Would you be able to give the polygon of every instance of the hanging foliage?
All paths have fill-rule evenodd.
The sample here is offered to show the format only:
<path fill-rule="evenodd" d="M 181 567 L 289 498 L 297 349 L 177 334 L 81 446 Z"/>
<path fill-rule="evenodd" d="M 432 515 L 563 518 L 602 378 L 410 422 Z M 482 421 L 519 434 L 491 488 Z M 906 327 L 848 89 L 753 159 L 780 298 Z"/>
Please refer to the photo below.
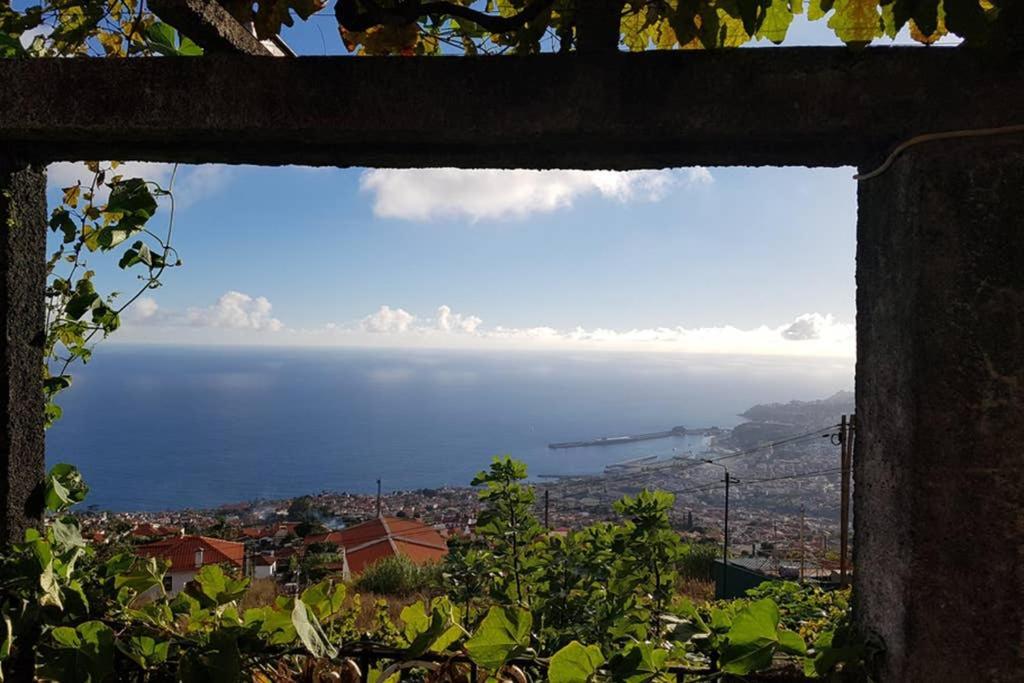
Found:
<path fill-rule="evenodd" d="M 844 44 L 862 46 L 880 38 L 894 38 L 905 27 L 919 43 L 930 44 L 949 33 L 979 45 L 991 39 L 1005 0 L 622 0 L 621 5 L 620 47 L 629 50 L 730 48 L 764 40 L 781 45 L 797 15 L 805 15 L 808 21 L 822 21 Z M 524 54 L 545 51 L 564 51 L 574 48 L 581 12 L 593 10 L 578 0 L 456 0 L 432 2 L 421 0 L 338 0 L 336 10 L 340 32 L 348 50 L 361 54 L 445 54 L 461 51 L 467 54 L 512 52 Z"/>
<path fill-rule="evenodd" d="M 575 50 L 582 13 L 609 6 L 621 8 L 619 48 L 631 51 L 730 48 L 758 42 L 784 43 L 795 17 L 802 14 L 808 21 L 824 23 L 832 33 L 849 46 L 862 46 L 880 39 L 893 39 L 904 29 L 919 43 L 930 44 L 949 34 L 980 46 L 1000 39 L 1001 14 L 1009 10 L 1010 0 L 618 0 L 337 0 L 333 8 L 345 49 L 359 55 L 524 54 Z M 151 15 L 144 0 L 45 0 L 19 11 L 0 5 L 0 57 L 86 55 L 102 56 L 199 55 L 202 50 Z M 242 24 L 251 25 L 259 38 L 272 37 L 299 20 L 330 12 L 327 0 L 222 0 L 225 6 Z"/>

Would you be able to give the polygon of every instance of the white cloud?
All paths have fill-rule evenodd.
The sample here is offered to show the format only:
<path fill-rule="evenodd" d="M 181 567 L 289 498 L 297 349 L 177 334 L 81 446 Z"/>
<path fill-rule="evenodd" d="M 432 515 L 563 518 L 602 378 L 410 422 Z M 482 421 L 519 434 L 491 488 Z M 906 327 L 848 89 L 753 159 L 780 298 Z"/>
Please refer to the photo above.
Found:
<path fill-rule="evenodd" d="M 687 178 L 691 184 L 709 184 L 714 182 L 714 179 L 709 169 L 705 167 L 694 167 L 687 169 Z"/>
<path fill-rule="evenodd" d="M 277 332 L 284 328 L 283 323 L 271 315 L 272 305 L 266 297 L 254 297 L 238 291 L 228 291 L 220 297 L 214 305 L 203 308 L 189 308 L 186 314 L 187 321 L 192 326 L 266 331 Z"/>
<path fill-rule="evenodd" d="M 189 308 L 183 312 L 167 311 L 149 297 L 141 297 L 125 316 L 125 330 L 116 337 L 125 341 L 150 341 L 217 344 L 228 343 L 282 343 L 301 346 L 363 346 L 405 348 L 442 348 L 628 351 L 741 356 L 808 357 L 851 359 L 855 357 L 855 327 L 830 315 L 807 313 L 779 325 L 766 324 L 745 329 L 730 325 L 702 327 L 666 326 L 628 329 L 574 327 L 561 329 L 543 325 L 525 327 L 485 326 L 480 316 L 454 311 L 448 304 L 437 307 L 434 316 L 418 316 L 404 308 L 382 305 L 376 312 L 349 323 L 329 323 L 313 329 L 286 328 L 273 314 L 270 300 L 230 290 L 210 306 Z M 276 332 L 288 333 L 284 342 L 281 337 Z"/>
<path fill-rule="evenodd" d="M 285 327 L 281 320 L 272 315 L 273 307 L 267 297 L 255 296 L 232 290 L 226 292 L 209 306 L 193 306 L 183 309 L 169 309 L 162 306 L 151 296 L 140 297 L 122 315 L 123 327 L 113 336 L 113 341 L 195 344 L 241 344 L 282 343 L 281 333 L 289 332 L 294 337 L 296 332 Z"/>
<path fill-rule="evenodd" d="M 173 189 L 176 204 L 177 208 L 184 208 L 205 199 L 218 194 L 230 183 L 233 171 L 229 166 L 211 164 L 184 168 L 180 166 Z"/>
<path fill-rule="evenodd" d="M 855 352 L 854 324 L 840 322 L 832 316 L 815 313 L 805 314 L 781 325 L 762 325 L 748 330 L 729 325 L 705 327 L 668 326 L 622 330 L 607 328 L 583 328 L 559 329 L 549 326 L 522 327 L 484 326 L 480 317 L 456 312 L 446 305 L 441 305 L 434 318 L 421 318 L 403 309 L 384 306 L 355 325 L 330 324 L 317 330 L 296 330 L 297 343 L 319 344 L 490 348 L 589 349 L 612 351 L 657 351 L 683 353 L 852 358 Z"/>
<path fill-rule="evenodd" d="M 149 162 L 127 162 L 119 165 L 117 169 L 108 174 L 108 179 L 114 175 L 120 175 L 125 178 L 138 177 L 155 182 L 164 189 L 172 188 L 176 209 L 183 209 L 218 193 L 229 184 L 233 172 L 231 167 L 222 165 L 204 165 L 200 166 L 180 165 L 174 179 L 174 184 L 171 188 L 171 177 L 174 164 Z M 84 162 L 57 162 L 48 166 L 48 183 L 51 189 L 71 186 L 80 181 L 85 187 L 93 181 L 93 174 L 85 167 Z M 109 191 L 105 186 L 97 189 L 97 201 L 104 201 Z"/>
<path fill-rule="evenodd" d="M 373 333 L 404 333 L 409 331 L 415 318 L 402 308 L 392 309 L 386 305 L 382 305 L 376 313 L 367 316 L 360 321 L 360 326 L 363 331 Z"/>
<path fill-rule="evenodd" d="M 454 313 L 448 305 L 442 305 L 437 310 L 436 325 L 439 330 L 446 332 L 463 332 L 471 334 L 475 333 L 481 324 L 483 320 L 477 316 Z"/>
<path fill-rule="evenodd" d="M 485 169 L 475 170 L 443 168 L 439 169 L 380 169 L 364 171 L 360 180 L 361 190 L 374 194 L 373 211 L 379 217 L 419 221 L 456 217 L 467 218 L 474 221 L 522 218 L 533 213 L 544 213 L 570 207 L 580 197 L 595 194 L 617 201 L 658 201 L 676 187 L 711 183 L 714 179 L 706 168 L 648 171 L 512 170 Z"/>
<path fill-rule="evenodd" d="M 157 301 L 151 297 L 140 297 L 127 309 L 124 315 L 128 321 L 141 322 L 155 319 L 161 312 Z"/>
<path fill-rule="evenodd" d="M 829 329 L 836 324 L 831 315 L 825 316 L 815 313 L 800 315 L 789 325 L 782 330 L 782 335 L 785 339 L 793 341 L 800 341 L 820 339 L 823 334 L 827 334 Z"/>

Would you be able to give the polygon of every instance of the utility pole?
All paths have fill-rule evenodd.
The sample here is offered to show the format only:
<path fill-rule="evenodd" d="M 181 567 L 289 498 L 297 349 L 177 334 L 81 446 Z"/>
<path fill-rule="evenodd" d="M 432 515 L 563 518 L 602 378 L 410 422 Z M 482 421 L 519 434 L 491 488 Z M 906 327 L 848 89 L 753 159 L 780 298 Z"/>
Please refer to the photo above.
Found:
<path fill-rule="evenodd" d="M 376 516 L 379 518 L 382 516 L 381 479 L 378 477 L 377 482 L 376 512 Z"/>
<path fill-rule="evenodd" d="M 855 416 L 850 416 L 849 420 L 843 414 L 840 425 L 841 467 L 840 547 L 840 586 L 845 588 L 848 584 L 847 568 L 848 558 L 850 485 L 852 462 L 852 448 L 853 444 L 852 433 Z"/>
<path fill-rule="evenodd" d="M 550 489 L 545 489 L 544 494 L 544 522 L 545 528 L 549 530 L 551 529 L 549 516 L 550 508 Z"/>
<path fill-rule="evenodd" d="M 805 557 L 804 536 L 805 512 L 805 508 L 803 503 L 800 508 L 799 548 L 799 556 L 800 560 L 799 573 L 799 581 L 802 583 L 804 579 Z"/>
<path fill-rule="evenodd" d="M 724 521 L 724 531 L 722 565 L 722 598 L 726 597 L 727 589 L 727 574 L 729 539 L 729 505 L 730 483 L 739 483 L 739 479 L 733 479 L 727 467 L 709 459 L 705 459 L 704 462 L 710 464 L 723 468 L 724 472 L 725 494 Z"/>

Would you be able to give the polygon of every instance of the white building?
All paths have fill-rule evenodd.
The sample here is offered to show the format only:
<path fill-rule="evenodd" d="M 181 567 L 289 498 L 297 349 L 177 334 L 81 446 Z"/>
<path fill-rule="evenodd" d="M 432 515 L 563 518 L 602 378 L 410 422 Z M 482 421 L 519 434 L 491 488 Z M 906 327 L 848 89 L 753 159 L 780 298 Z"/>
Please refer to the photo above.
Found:
<path fill-rule="evenodd" d="M 255 579 L 273 578 L 276 574 L 276 559 L 273 552 L 268 553 L 260 553 L 253 558 L 252 574 Z"/>
<path fill-rule="evenodd" d="M 171 566 L 164 578 L 164 587 L 168 594 L 173 596 L 181 592 L 203 566 L 211 564 L 227 564 L 242 569 L 244 560 L 245 550 L 244 544 L 201 536 L 184 536 L 170 538 L 137 547 L 135 552 L 143 557 L 152 557 L 171 562 Z"/>

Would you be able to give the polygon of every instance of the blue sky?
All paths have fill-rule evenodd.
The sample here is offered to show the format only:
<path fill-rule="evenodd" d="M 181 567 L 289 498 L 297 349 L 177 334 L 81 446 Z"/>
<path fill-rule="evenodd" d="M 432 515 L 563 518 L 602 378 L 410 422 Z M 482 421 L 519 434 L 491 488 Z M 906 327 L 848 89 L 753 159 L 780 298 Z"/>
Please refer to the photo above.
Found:
<path fill-rule="evenodd" d="M 809 336 L 838 333 L 847 347 L 852 339 L 855 188 L 850 169 L 688 169 L 631 173 L 347 170 L 210 166 L 180 169 L 176 182 L 175 244 L 185 264 L 166 275 L 166 286 L 141 300 L 117 336 L 121 340 L 199 343 L 475 346 L 559 345 L 715 351 L 722 338 L 682 339 L 693 330 L 769 330 L 775 344 L 752 338 L 726 351 L 842 355 L 850 349 L 781 337 L 799 317 L 811 315 Z M 92 257 L 99 288 L 131 291 L 133 278 L 118 272 L 111 259 Z M 74 164 L 51 168 L 51 198 L 80 171 Z M 124 170 L 167 182 L 170 170 L 166 165 L 128 165 Z M 168 217 L 164 207 L 154 221 Z"/>
<path fill-rule="evenodd" d="M 682 169 L 628 173 L 330 169 L 205 166 L 179 168 L 176 180 L 175 243 L 185 266 L 166 275 L 166 286 L 140 299 L 115 337 L 121 341 L 206 344 L 327 345 L 607 349 L 853 357 L 856 186 L 851 169 L 741 168 Z M 334 53 L 342 49 L 329 14 L 287 31 L 286 40 L 302 54 Z M 114 259 L 92 258 L 99 288 L 130 292 L 136 281 L 116 270 Z M 787 44 L 833 44 L 835 40 L 823 25 L 796 21 Z M 51 166 L 51 202 L 84 171 L 78 164 Z M 172 167 L 168 164 L 129 164 L 119 172 L 168 183 Z M 166 206 L 154 220 L 167 220 Z"/>

